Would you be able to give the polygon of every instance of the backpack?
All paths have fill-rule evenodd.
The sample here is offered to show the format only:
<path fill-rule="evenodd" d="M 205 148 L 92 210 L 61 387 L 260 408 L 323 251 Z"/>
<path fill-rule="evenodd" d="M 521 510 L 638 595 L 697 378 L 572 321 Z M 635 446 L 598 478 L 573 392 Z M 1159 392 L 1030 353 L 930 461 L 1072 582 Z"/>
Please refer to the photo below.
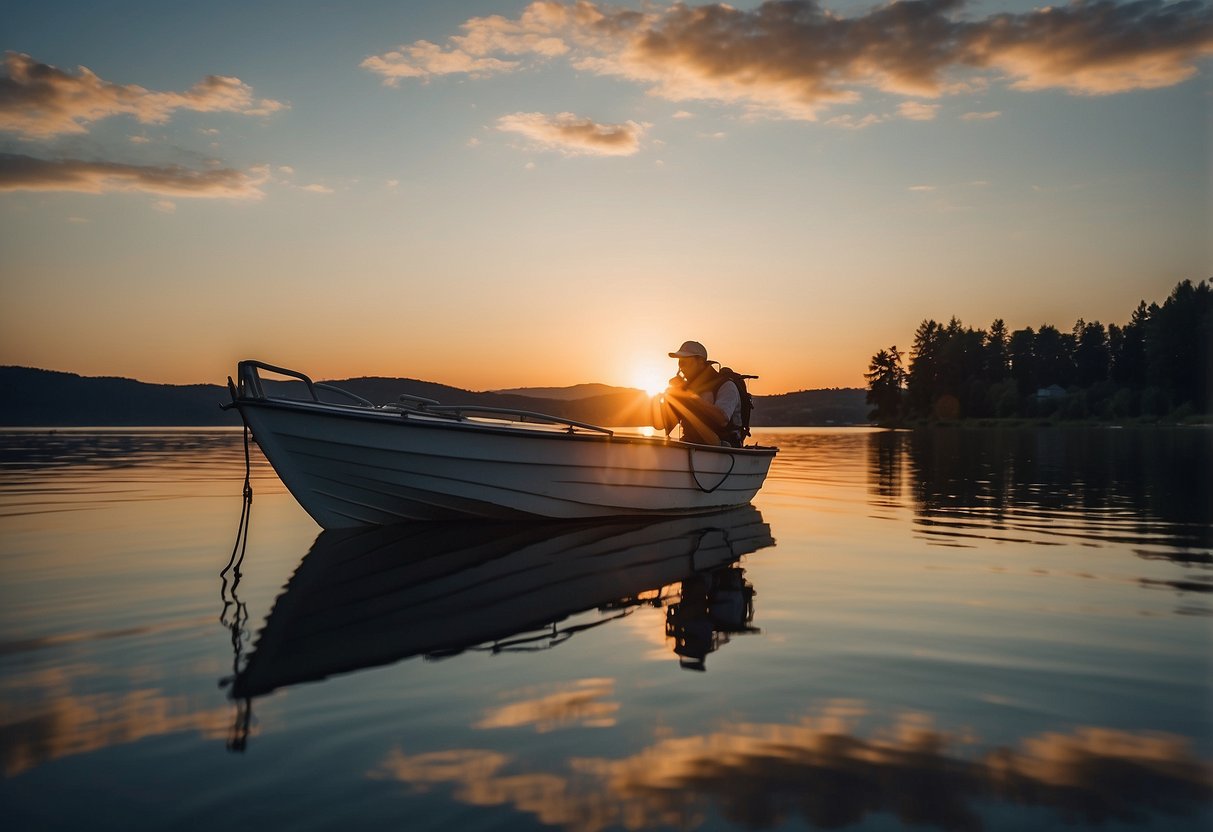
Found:
<path fill-rule="evenodd" d="M 732 381 L 738 390 L 740 401 L 740 426 L 732 426 L 726 438 L 730 445 L 734 447 L 742 447 L 745 439 L 751 435 L 750 426 L 753 407 L 753 395 L 747 390 L 746 379 L 758 379 L 756 375 L 740 374 L 728 367 L 722 367 L 718 370 L 723 382 Z"/>

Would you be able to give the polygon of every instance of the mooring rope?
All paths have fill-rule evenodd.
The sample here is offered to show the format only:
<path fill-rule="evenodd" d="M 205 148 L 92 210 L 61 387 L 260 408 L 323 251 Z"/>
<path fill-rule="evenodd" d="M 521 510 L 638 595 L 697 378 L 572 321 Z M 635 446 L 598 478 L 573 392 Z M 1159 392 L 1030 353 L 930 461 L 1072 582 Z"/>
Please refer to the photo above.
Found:
<path fill-rule="evenodd" d="M 250 431 L 246 424 L 244 431 L 245 474 L 242 492 L 242 508 L 235 543 L 227 565 L 221 571 L 221 600 L 223 605 L 219 619 L 221 624 L 230 632 L 233 651 L 232 675 L 219 681 L 223 688 L 234 682 L 240 672 L 244 646 L 248 635 L 247 628 L 248 613 L 246 605 L 238 598 L 237 591 L 242 575 L 240 568 L 246 555 L 253 493 L 251 481 Z M 226 744 L 229 751 L 242 752 L 246 749 L 252 721 L 251 699 L 237 701 L 236 719 Z M 227 573 L 232 572 L 232 584 L 228 586 Z"/>
<path fill-rule="evenodd" d="M 251 481 L 250 432 L 246 424 L 244 431 L 244 443 L 245 473 L 242 494 L 242 508 L 235 543 L 228 563 L 220 572 L 221 577 L 225 579 L 221 593 L 223 599 L 226 605 L 226 574 L 233 569 L 234 580 L 239 581 L 240 573 L 239 568 L 242 563 L 246 550 L 253 492 Z"/>
<path fill-rule="evenodd" d="M 689 470 L 697 487 L 704 493 L 712 493 L 720 487 L 727 479 L 731 474 L 735 466 L 736 458 L 735 454 L 729 454 L 730 460 L 730 467 L 722 476 L 721 480 L 714 486 L 710 489 L 706 488 L 700 483 L 698 474 L 695 469 L 693 457 L 696 448 L 688 447 L 688 460 Z"/>

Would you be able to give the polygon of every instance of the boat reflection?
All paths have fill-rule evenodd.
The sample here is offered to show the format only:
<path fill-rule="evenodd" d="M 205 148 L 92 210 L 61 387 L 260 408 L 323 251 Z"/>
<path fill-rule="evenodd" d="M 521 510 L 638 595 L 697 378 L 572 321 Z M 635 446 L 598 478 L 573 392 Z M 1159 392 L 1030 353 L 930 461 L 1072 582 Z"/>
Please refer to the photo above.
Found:
<path fill-rule="evenodd" d="M 470 649 L 531 650 L 555 646 L 581 630 L 628 614 L 639 605 L 667 606 L 667 631 L 684 666 L 703 670 L 705 657 L 738 633 L 753 632 L 753 592 L 736 560 L 775 543 L 757 509 L 748 506 L 714 515 L 646 521 L 509 524 L 439 523 L 321 532 L 281 594 L 243 667 L 234 675 L 232 698 L 248 700 L 287 686 L 418 656 L 441 659 Z M 560 626 L 572 615 L 598 609 L 596 621 Z"/>

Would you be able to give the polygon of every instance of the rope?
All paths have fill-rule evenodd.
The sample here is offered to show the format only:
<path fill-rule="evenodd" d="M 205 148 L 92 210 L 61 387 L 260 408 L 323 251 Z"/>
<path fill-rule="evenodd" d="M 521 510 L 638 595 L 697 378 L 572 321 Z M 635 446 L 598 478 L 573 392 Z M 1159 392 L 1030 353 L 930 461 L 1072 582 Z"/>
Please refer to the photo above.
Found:
<path fill-rule="evenodd" d="M 247 627 L 248 613 L 246 605 L 238 598 L 237 591 L 242 575 L 240 569 L 246 553 L 253 492 L 251 484 L 250 431 L 246 424 L 244 432 L 245 475 L 242 492 L 242 508 L 235 543 L 227 565 L 221 571 L 221 600 L 223 604 L 219 621 L 230 633 L 233 650 L 232 675 L 220 681 L 220 685 L 225 687 L 233 682 L 239 674 L 244 645 L 248 636 Z M 242 752 L 246 749 L 252 719 L 251 700 L 238 701 L 235 723 L 229 734 L 226 745 L 229 751 Z M 230 570 L 233 579 L 230 588 L 226 577 Z"/>
<path fill-rule="evenodd" d="M 723 475 L 720 481 L 710 489 L 706 488 L 700 483 L 699 478 L 694 466 L 693 455 L 696 450 L 692 447 L 688 447 L 688 463 L 689 469 L 696 486 L 704 493 L 711 494 L 723 484 L 731 474 L 735 466 L 736 460 L 736 456 L 730 453 L 730 467 Z"/>
<path fill-rule="evenodd" d="M 235 582 L 239 582 L 240 574 L 240 568 L 246 551 L 253 493 L 251 484 L 250 431 L 246 424 L 244 431 L 244 443 L 245 473 L 242 492 L 242 508 L 235 542 L 232 553 L 226 566 L 221 570 L 220 575 L 224 580 L 220 596 L 227 605 L 227 595 L 226 574 L 232 569 Z"/>

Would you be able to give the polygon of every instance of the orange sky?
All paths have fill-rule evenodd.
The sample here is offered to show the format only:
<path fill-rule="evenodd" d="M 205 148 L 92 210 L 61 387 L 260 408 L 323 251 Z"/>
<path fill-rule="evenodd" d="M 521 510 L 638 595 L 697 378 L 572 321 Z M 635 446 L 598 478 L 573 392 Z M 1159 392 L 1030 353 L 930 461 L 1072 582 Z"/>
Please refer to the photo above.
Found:
<path fill-rule="evenodd" d="M 984 326 L 1001 316 L 1012 329 L 1051 323 L 1067 331 L 1078 317 L 1124 323 L 1139 300 L 1161 301 L 1178 281 L 1212 275 L 1207 5 L 1079 4 L 1044 11 L 1023 0 L 915 5 L 930 25 L 903 26 L 910 4 L 624 5 L 477 1 L 464 4 L 368 4 L 357 18 L 325 7 L 291 19 L 289 44 L 274 45 L 262 34 L 285 25 L 272 6 L 149 4 L 137 30 L 88 3 L 67 4 L 62 24 L 30 6 L 7 14 L 0 123 L 0 363 L 175 383 L 221 382 L 241 357 L 294 366 L 317 377 L 408 376 L 474 389 L 601 382 L 636 386 L 658 382 L 674 372 L 665 354 L 686 339 L 700 340 L 724 363 L 761 376 L 756 393 L 862 384 L 869 357 L 883 346 L 906 347 L 924 317 Z"/>

